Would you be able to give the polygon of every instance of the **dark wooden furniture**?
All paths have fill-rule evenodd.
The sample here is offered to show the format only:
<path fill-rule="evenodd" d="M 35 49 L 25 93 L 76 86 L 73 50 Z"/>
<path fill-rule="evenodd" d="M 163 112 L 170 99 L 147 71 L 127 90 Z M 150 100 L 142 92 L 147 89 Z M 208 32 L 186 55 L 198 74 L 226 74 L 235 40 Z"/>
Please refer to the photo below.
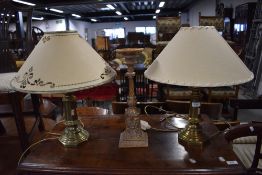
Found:
<path fill-rule="evenodd" d="M 256 146 L 255 148 L 255 152 L 251 166 L 248 170 L 248 174 L 255 174 L 256 172 L 260 172 L 261 175 L 262 169 L 258 168 L 258 164 L 260 159 L 262 159 L 262 154 L 260 153 L 262 141 L 262 123 L 260 122 L 251 122 L 253 123 L 239 125 L 232 128 L 225 133 L 225 138 L 229 141 L 231 141 L 238 138 L 250 136 L 256 136 L 257 138 Z"/>
<path fill-rule="evenodd" d="M 5 117 L 6 115 L 10 116 L 10 112 L 14 115 L 14 117 L 20 142 L 21 147 L 22 151 L 26 150 L 28 148 L 37 128 L 41 131 L 44 131 L 45 129 L 43 121 L 39 111 L 40 107 L 40 100 L 37 94 L 31 94 L 32 104 L 33 105 L 31 109 L 25 109 L 22 105 L 23 98 L 25 95 L 21 93 L 17 92 L 11 92 L 9 93 L 0 93 L 0 98 L 6 100 L 5 103 L 11 105 L 11 111 L 2 111 L 4 113 L 0 113 L 0 117 Z M 24 115 L 27 114 L 31 114 L 33 113 L 35 117 L 35 119 L 36 119 L 34 124 L 30 131 L 28 133 L 26 130 L 24 119 Z M 4 126 L 2 125 L 1 129 Z M 0 104 L 4 104 L 2 103 L 0 102 Z"/>
<path fill-rule="evenodd" d="M 220 103 L 215 103 L 201 102 L 200 113 L 202 114 L 206 114 L 212 119 L 218 119 L 220 118 L 222 113 L 222 109 L 223 105 Z M 189 112 L 190 105 L 190 101 L 186 101 L 170 100 L 166 100 L 166 109 L 169 111 L 173 111 L 180 114 L 188 114 Z"/>
<path fill-rule="evenodd" d="M 107 115 L 108 113 L 108 109 L 106 109 L 98 107 L 83 106 L 81 107 L 77 107 L 76 109 L 78 117 L 79 116 L 94 115 Z"/>
<path fill-rule="evenodd" d="M 262 99 L 231 99 L 229 103 L 232 108 L 234 108 L 234 115 L 233 119 L 236 120 L 237 120 L 238 110 L 241 109 L 262 109 Z"/>
<path fill-rule="evenodd" d="M 158 56 L 168 43 L 175 35 L 179 30 L 181 26 L 181 21 L 180 17 L 158 17 L 156 21 L 156 36 L 157 41 L 156 48 L 154 51 L 153 56 L 153 61 Z"/>
<path fill-rule="evenodd" d="M 162 112 L 156 109 L 159 108 L 165 108 L 165 102 L 137 102 L 137 108 L 139 108 L 142 115 L 143 114 L 147 113 L 150 114 L 159 114 Z M 125 112 L 125 110 L 128 106 L 127 102 L 121 102 L 113 101 L 112 104 L 112 108 L 113 114 L 124 114 Z M 147 107 L 147 106 L 151 106 L 152 107 Z M 157 108 L 154 108 L 155 107 Z"/>
<path fill-rule="evenodd" d="M 251 27 L 254 16 L 256 5 L 256 3 L 255 2 L 251 2 L 249 3 L 241 4 L 235 8 L 234 34 L 234 41 L 239 43 L 241 46 L 245 47 L 245 46 L 248 41 Z"/>
<path fill-rule="evenodd" d="M 207 88 L 203 91 L 206 93 L 208 102 L 218 101 L 225 102 L 230 100 L 231 99 L 238 98 L 239 88 L 239 86 L 237 85 L 233 86 L 216 87 Z"/>
<path fill-rule="evenodd" d="M 157 37 L 157 41 L 170 41 L 178 31 L 180 28 L 181 22 L 180 17 L 158 17 L 156 21 Z"/>
<path fill-rule="evenodd" d="M 121 174 L 140 174 L 192 174 L 214 174 L 218 175 L 233 174 L 245 174 L 245 170 L 234 153 L 231 148 L 222 135 L 217 135 L 211 138 L 202 151 L 196 151 L 192 148 L 186 150 L 183 146 L 178 143 L 178 137 L 177 132 L 165 132 L 147 131 L 149 138 L 149 147 L 145 148 L 118 148 L 119 137 L 121 132 L 125 127 L 125 116 L 100 116 L 86 117 L 81 119 L 90 133 L 89 141 L 84 143 L 78 147 L 74 148 L 65 148 L 60 144 L 58 140 L 50 140 L 43 142 L 31 149 L 30 153 L 23 159 L 18 166 L 19 173 L 40 174 Z M 203 120 L 201 123 L 204 133 L 209 137 L 218 131 L 216 127 L 211 123 L 206 116 L 203 116 Z M 152 127 L 162 127 L 159 122 L 160 116 L 141 116 L 141 118 L 148 121 Z M 233 160 L 239 161 L 237 165 L 227 165 L 227 163 L 219 161 L 221 155 L 226 161 Z M 62 124 L 55 127 L 54 132 L 60 132 L 63 128 Z M 193 158 L 197 163 L 191 163 Z"/>

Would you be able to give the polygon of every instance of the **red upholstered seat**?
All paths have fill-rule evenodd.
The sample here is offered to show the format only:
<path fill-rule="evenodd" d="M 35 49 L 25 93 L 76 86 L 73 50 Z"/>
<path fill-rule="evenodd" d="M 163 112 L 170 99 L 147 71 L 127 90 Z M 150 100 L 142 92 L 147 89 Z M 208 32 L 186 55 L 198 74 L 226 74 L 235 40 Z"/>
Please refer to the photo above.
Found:
<path fill-rule="evenodd" d="M 100 86 L 85 90 L 79 91 L 75 93 L 74 94 L 78 100 L 81 99 L 88 99 L 96 101 L 102 101 L 111 100 L 115 98 L 117 94 L 118 87 L 117 84 L 113 83 L 109 83 Z"/>

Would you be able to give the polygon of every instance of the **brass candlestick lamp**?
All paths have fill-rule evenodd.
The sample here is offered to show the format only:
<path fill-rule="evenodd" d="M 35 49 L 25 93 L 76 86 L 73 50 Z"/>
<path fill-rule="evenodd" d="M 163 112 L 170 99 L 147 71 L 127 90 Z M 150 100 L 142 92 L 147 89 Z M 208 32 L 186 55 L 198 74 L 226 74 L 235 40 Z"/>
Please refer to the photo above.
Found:
<path fill-rule="evenodd" d="M 59 141 L 66 147 L 74 147 L 88 140 L 89 133 L 84 129 L 77 117 L 75 110 L 76 105 L 74 97 L 72 95 L 73 92 L 98 86 L 111 81 L 115 77 L 116 73 L 101 57 L 77 32 L 71 31 L 67 31 L 65 32 L 56 32 L 46 33 L 41 39 L 29 56 L 12 81 L 11 85 L 15 90 L 27 93 L 44 94 L 48 94 L 59 93 L 66 94 L 63 99 L 64 115 L 65 121 L 64 123 L 66 127 L 62 135 L 60 136 Z"/>
<path fill-rule="evenodd" d="M 83 128 L 83 126 L 81 126 L 81 123 L 78 119 L 78 117 L 76 113 L 76 100 L 74 96 L 70 94 L 66 94 L 63 98 L 62 100 L 63 104 L 63 108 L 65 121 L 64 123 L 66 127 L 62 135 L 60 136 L 58 140 L 64 145 L 70 147 L 76 146 L 83 142 L 88 140 L 89 135 L 88 131 Z"/>
<path fill-rule="evenodd" d="M 208 87 L 231 86 L 247 82 L 253 79 L 253 73 L 249 71 L 238 56 L 221 36 L 213 26 L 196 26 L 194 27 L 181 27 L 177 34 L 173 38 L 145 72 L 145 75 L 148 79 L 165 84 L 192 87 L 192 92 L 191 105 L 189 113 L 189 123 L 178 135 L 179 141 L 186 146 L 198 146 L 202 147 L 205 140 L 205 138 L 202 132 L 199 122 L 200 111 L 199 88 Z"/>
<path fill-rule="evenodd" d="M 201 129 L 199 125 L 200 109 L 201 104 L 200 101 L 200 92 L 199 88 L 192 88 L 192 92 L 190 104 L 189 115 L 188 122 L 189 122 L 185 129 L 182 130 L 179 134 L 179 141 L 186 146 L 191 145 L 200 146 L 200 148 L 203 144 L 205 139 L 202 134 L 201 131 Z"/>
<path fill-rule="evenodd" d="M 132 48 L 128 49 L 121 49 L 119 52 L 123 54 L 125 57 L 125 62 L 127 66 L 127 71 L 125 75 L 128 79 L 129 85 L 129 93 L 127 99 L 128 108 L 125 109 L 126 121 L 126 129 L 121 133 L 119 142 L 119 146 L 120 148 L 131 147 L 148 147 L 148 135 L 141 128 L 139 116 L 140 112 L 140 109 L 136 107 L 137 100 L 136 99 L 134 88 L 134 76 L 135 78 L 134 64 L 136 64 L 136 58 L 138 55 L 143 49 L 135 48 Z"/>

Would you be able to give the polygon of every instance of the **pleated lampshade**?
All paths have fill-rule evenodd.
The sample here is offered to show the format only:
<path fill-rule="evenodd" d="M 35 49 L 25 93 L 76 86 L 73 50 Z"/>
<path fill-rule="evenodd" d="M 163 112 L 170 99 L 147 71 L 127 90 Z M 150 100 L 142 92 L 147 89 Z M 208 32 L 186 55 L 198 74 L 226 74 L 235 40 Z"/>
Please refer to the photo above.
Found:
<path fill-rule="evenodd" d="M 146 77 L 154 81 L 166 84 L 196 87 L 208 87 L 227 86 L 241 84 L 249 81 L 253 79 L 253 74 L 246 66 L 213 26 L 198 26 L 196 27 L 182 27 L 155 60 L 148 68 L 145 72 Z"/>

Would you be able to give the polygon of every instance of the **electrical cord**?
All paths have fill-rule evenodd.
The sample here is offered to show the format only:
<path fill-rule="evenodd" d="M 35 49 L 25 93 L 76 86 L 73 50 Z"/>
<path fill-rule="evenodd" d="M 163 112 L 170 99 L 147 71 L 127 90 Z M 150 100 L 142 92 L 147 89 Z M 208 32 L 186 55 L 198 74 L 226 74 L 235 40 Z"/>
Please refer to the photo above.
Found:
<path fill-rule="evenodd" d="M 160 111 L 165 112 L 164 117 L 160 119 L 160 122 L 166 121 L 167 123 L 173 127 L 175 128 L 173 129 L 162 129 L 151 127 L 150 129 L 158 131 L 178 131 L 184 128 L 179 128 L 173 124 L 170 120 L 171 117 L 180 118 L 187 120 L 188 120 L 189 115 L 179 114 L 175 112 L 165 110 L 162 108 L 157 107 L 152 105 L 147 105 L 146 107 L 145 105 L 144 111 L 146 115 L 146 116 L 150 116 L 147 111 L 147 108 L 150 107 L 156 109 L 160 112 Z M 220 134 L 224 132 L 225 131 L 218 131 L 216 132 L 210 136 L 207 140 L 209 140 Z M 228 126 L 227 130 L 231 128 L 232 127 L 230 123 L 225 120 L 212 120 L 215 121 L 221 121 L 228 125 Z"/>
<path fill-rule="evenodd" d="M 40 140 L 32 144 L 23 152 L 18 161 L 18 166 L 19 166 L 21 162 L 24 157 L 24 156 L 30 149 L 39 144 L 46 141 L 58 139 L 58 137 L 53 137 L 55 138 L 48 138 Z"/>
<path fill-rule="evenodd" d="M 181 129 L 183 128 L 180 128 L 174 125 L 170 120 L 170 118 L 175 117 L 178 115 L 178 114 L 174 112 L 172 113 L 170 113 L 170 111 L 165 110 L 162 108 L 161 108 L 154 106 L 150 105 L 146 105 L 144 109 L 145 114 L 149 117 L 150 116 L 147 111 L 147 108 L 152 107 L 150 108 L 154 108 L 157 109 L 160 113 L 160 111 L 165 112 L 164 117 L 160 119 L 160 122 L 162 122 L 166 121 L 167 123 L 168 124 L 174 128 L 170 129 L 170 128 L 163 129 L 152 127 L 149 128 L 156 131 L 167 132 L 176 132 L 180 130 Z M 181 118 L 183 117 L 179 117 L 177 118 Z"/>
<path fill-rule="evenodd" d="M 54 137 L 52 138 L 48 138 L 42 139 L 30 145 L 21 155 L 18 161 L 18 166 L 19 166 L 23 158 L 28 151 L 35 146 L 45 141 L 54 140 L 60 138 L 58 137 Z M 60 133 L 48 132 L 46 133 L 45 134 L 45 138 L 46 136 L 47 135 L 61 136 L 61 134 Z M 56 126 L 61 123 L 65 121 L 66 120 L 62 120 L 58 122 L 53 126 Z M 84 123 L 80 120 L 79 120 L 81 125 L 83 126 L 81 127 L 84 127 Z"/>

